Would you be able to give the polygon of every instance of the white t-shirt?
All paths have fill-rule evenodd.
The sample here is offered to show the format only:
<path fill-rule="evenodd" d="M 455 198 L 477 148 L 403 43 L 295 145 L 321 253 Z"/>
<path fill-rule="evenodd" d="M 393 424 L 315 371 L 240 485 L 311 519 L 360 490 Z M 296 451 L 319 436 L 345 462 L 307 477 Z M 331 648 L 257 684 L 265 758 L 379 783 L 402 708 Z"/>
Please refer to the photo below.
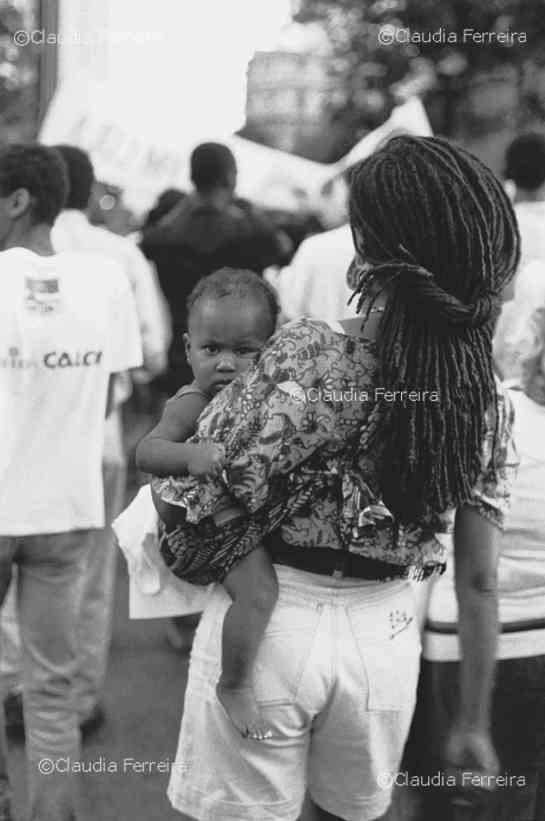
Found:
<path fill-rule="evenodd" d="M 520 459 L 518 474 L 512 490 L 511 507 L 506 520 L 506 528 L 502 538 L 498 573 L 499 615 L 501 627 L 498 649 L 498 659 L 514 658 L 545 654 L 545 408 L 527 397 L 522 391 L 511 390 L 510 394 L 515 410 L 514 437 Z M 428 619 L 424 636 L 424 657 L 433 661 L 457 660 L 459 656 L 459 645 L 456 629 L 458 614 L 455 590 L 453 561 L 450 555 L 446 573 L 433 584 L 428 609 Z"/>
<path fill-rule="evenodd" d="M 516 204 L 514 208 L 518 224 L 521 237 L 521 268 L 529 262 L 535 260 L 545 262 L 545 201 L 537 201 L 535 202 L 521 202 Z"/>
<path fill-rule="evenodd" d="M 297 251 L 290 265 L 281 271 L 275 284 L 283 313 L 290 319 L 306 316 L 328 322 L 357 316 L 356 303 L 347 304 L 352 292 L 346 281 L 346 274 L 355 254 L 351 230 L 349 224 L 305 239 Z"/>
<path fill-rule="evenodd" d="M 104 508 L 101 468 L 108 380 L 110 374 L 142 365 L 140 336 L 133 296 L 128 281 L 116 265 L 83 253 L 65 253 L 44 257 L 19 247 L 0 253 L 0 428 L 2 439 L 0 450 L 0 535 L 26 535 L 104 526 Z"/>
<path fill-rule="evenodd" d="M 171 334 L 170 323 L 165 315 L 160 288 L 152 267 L 141 251 L 130 238 L 118 235 L 103 227 L 92 225 L 83 211 L 72 209 L 65 209 L 59 215 L 52 229 L 51 236 L 53 245 L 56 251 L 74 251 L 94 253 L 116 261 L 127 275 L 133 291 L 140 328 L 145 366 L 151 374 L 161 373 L 166 367 Z"/>

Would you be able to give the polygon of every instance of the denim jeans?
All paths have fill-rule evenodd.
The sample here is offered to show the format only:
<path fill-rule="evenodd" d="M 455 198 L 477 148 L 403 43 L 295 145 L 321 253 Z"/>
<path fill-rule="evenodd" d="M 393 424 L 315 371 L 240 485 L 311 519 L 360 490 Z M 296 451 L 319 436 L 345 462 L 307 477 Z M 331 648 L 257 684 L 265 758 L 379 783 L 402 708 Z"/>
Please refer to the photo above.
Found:
<path fill-rule="evenodd" d="M 85 572 L 81 579 L 82 590 L 80 594 L 81 606 L 77 631 L 78 662 L 74 684 L 80 721 L 89 716 L 100 700 L 105 680 L 111 635 L 114 590 L 116 574 L 117 549 L 111 523 L 120 513 L 124 504 L 127 469 L 125 460 L 103 462 L 103 472 L 106 527 L 92 531 L 93 546 L 87 553 Z M 0 613 L 0 687 L 4 687 L 4 692 L 17 691 L 22 688 L 21 675 L 21 643 L 17 621 L 14 590 L 10 589 Z M 15 578 L 11 587 L 15 587 Z"/>
<path fill-rule="evenodd" d="M 76 626 L 80 606 L 81 580 L 89 550 L 93 547 L 95 533 L 92 529 L 61 533 L 10 537 L 0 535 L 0 606 L 4 599 L 11 579 L 13 564 L 17 565 L 17 605 L 23 655 L 23 703 L 26 733 L 29 803 L 28 821 L 74 821 L 75 778 L 70 771 L 70 763 L 79 761 L 80 754 L 80 740 L 73 685 L 77 659 Z M 0 709 L 0 789 L 7 790 L 7 762 L 3 711 Z"/>
<path fill-rule="evenodd" d="M 103 463 L 106 527 L 94 531 L 92 548 L 89 552 L 86 568 L 82 581 L 81 604 L 77 631 L 78 661 L 75 679 L 75 690 L 79 717 L 82 721 L 91 713 L 101 699 L 107 667 L 111 637 L 114 593 L 118 551 L 111 523 L 121 512 L 124 504 L 127 468 L 124 461 Z"/>
<path fill-rule="evenodd" d="M 5 692 L 18 692 L 22 690 L 21 677 L 21 641 L 17 614 L 17 569 L 14 565 L 12 575 L 12 580 L 0 611 L 0 688 Z"/>

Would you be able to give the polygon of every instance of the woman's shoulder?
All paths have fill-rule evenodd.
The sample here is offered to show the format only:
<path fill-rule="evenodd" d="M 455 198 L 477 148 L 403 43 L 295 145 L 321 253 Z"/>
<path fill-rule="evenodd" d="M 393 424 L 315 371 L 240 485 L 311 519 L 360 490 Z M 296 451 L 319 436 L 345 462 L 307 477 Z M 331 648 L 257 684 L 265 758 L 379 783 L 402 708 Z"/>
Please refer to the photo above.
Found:
<path fill-rule="evenodd" d="M 337 321 L 329 321 L 306 317 L 301 317 L 290 321 L 281 326 L 270 340 L 270 344 L 280 343 L 282 345 L 292 342 L 303 343 L 313 343 L 323 347 L 329 347 L 340 351 L 357 346 L 372 348 L 371 341 L 358 337 L 351 326 L 347 328 L 344 323 Z"/>
<path fill-rule="evenodd" d="M 263 376 L 272 381 L 295 379 L 302 384 L 315 384 L 326 381 L 337 388 L 345 387 L 351 384 L 359 385 L 370 381 L 370 375 L 374 372 L 376 361 L 368 343 L 341 332 L 333 330 L 326 321 L 308 318 L 298 318 L 283 325 L 270 340 L 260 357 L 256 377 Z"/>
<path fill-rule="evenodd" d="M 334 323 L 334 329 L 327 321 L 308 317 L 299 317 L 283 324 L 276 333 L 273 339 L 279 335 L 283 336 L 302 335 L 317 336 L 331 334 L 341 334 L 341 327 L 339 323 Z"/>

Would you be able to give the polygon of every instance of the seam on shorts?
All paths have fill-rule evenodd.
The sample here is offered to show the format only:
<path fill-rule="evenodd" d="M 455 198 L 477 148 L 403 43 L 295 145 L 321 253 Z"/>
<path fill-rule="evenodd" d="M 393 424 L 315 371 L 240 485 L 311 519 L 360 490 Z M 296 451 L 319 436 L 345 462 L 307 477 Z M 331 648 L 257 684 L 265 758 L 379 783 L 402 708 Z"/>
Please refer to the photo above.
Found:
<path fill-rule="evenodd" d="M 231 818 L 237 821 L 273 821 L 274 817 L 269 811 L 271 807 L 278 821 L 297 821 L 301 812 L 301 804 L 287 801 L 276 802 L 275 804 L 248 804 L 242 805 L 238 802 L 221 801 L 211 804 L 207 799 L 207 793 L 194 788 L 188 788 L 180 792 L 169 786 L 167 790 L 167 795 L 174 809 L 180 812 L 193 816 L 201 821 L 225 821 L 225 812 L 227 808 L 232 814 Z M 293 815 L 289 814 L 291 807 Z M 259 812 L 258 817 L 253 813 Z M 267 815 L 262 814 L 267 811 Z"/>
<path fill-rule="evenodd" d="M 320 611 L 316 610 L 314 625 L 311 630 L 292 631 L 288 629 L 281 631 L 276 631 L 268 634 L 267 631 L 261 642 L 269 638 L 274 639 L 280 638 L 284 635 L 295 635 L 299 632 L 306 632 L 308 635 L 305 644 L 305 650 L 302 656 L 297 674 L 294 678 L 289 687 L 286 687 L 286 697 L 276 698 L 260 698 L 258 693 L 259 687 L 256 687 L 259 677 L 263 679 L 266 674 L 266 669 L 260 671 L 254 661 L 254 669 L 252 675 L 252 681 L 258 704 L 263 707 L 286 706 L 292 706 L 297 703 L 302 681 L 308 668 L 309 660 L 316 641 L 322 615 Z"/>

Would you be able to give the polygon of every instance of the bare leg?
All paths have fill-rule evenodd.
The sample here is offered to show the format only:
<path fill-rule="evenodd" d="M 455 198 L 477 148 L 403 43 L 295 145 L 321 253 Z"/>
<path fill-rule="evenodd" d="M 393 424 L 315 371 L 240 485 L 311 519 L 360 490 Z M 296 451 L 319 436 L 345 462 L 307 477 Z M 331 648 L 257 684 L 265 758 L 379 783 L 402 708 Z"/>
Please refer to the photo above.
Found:
<path fill-rule="evenodd" d="M 270 737 L 271 733 L 261 715 L 251 683 L 251 675 L 258 648 L 277 600 L 278 592 L 276 575 L 265 549 L 260 547 L 250 554 L 228 574 L 223 584 L 233 601 L 224 618 L 222 641 L 222 673 L 217 688 L 217 695 L 232 721 L 242 735 L 258 740 Z"/>

